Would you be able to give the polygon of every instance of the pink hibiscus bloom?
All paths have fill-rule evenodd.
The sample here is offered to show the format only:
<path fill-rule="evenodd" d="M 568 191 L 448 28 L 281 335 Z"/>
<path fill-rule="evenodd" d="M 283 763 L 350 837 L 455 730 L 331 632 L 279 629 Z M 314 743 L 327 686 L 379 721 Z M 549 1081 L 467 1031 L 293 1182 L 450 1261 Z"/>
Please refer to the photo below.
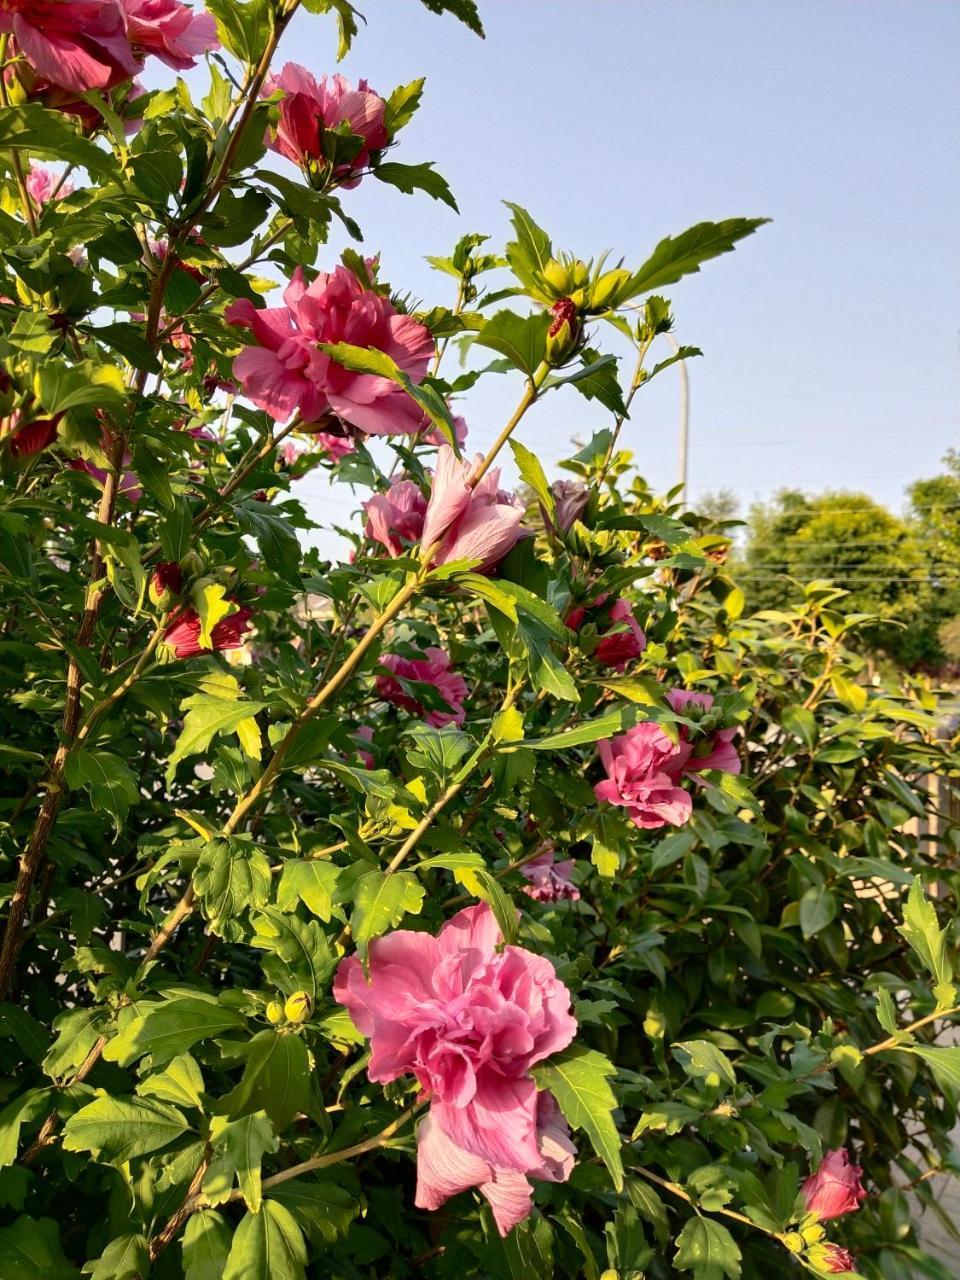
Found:
<path fill-rule="evenodd" d="M 807 1213 L 815 1214 L 820 1221 L 833 1219 L 857 1210 L 867 1194 L 861 1183 L 863 1169 L 853 1164 L 845 1147 L 827 1152 L 816 1173 L 808 1177 L 801 1187 Z"/>
<path fill-rule="evenodd" d="M 63 415 L 58 413 L 51 418 L 36 419 L 21 425 L 21 413 L 16 410 L 0 422 L 0 437 L 7 445 L 12 456 L 16 458 L 31 457 L 39 453 L 49 446 L 57 436 L 59 423 Z"/>
<path fill-rule="evenodd" d="M 549 961 L 517 946 L 505 946 L 490 907 L 484 903 L 462 910 L 444 925 L 437 936 L 402 929 L 372 941 L 369 951 L 369 981 L 356 955 L 341 960 L 334 983 L 333 996 L 346 1007 L 359 1031 L 370 1039 L 369 1079 L 383 1084 L 412 1073 L 432 1103 L 418 1158 L 418 1204 L 431 1208 L 466 1186 L 479 1185 L 494 1207 L 502 1234 L 529 1212 L 529 1194 L 504 1175 L 510 1172 L 523 1176 L 564 1178 L 569 1172 L 567 1135 L 552 1128 L 556 1118 L 548 1105 L 541 1110 L 530 1068 L 571 1043 L 577 1024 L 570 1012 L 570 995 Z"/>
<path fill-rule="evenodd" d="M 483 458 L 478 454 L 474 461 L 458 460 L 450 446 L 443 446 L 439 452 L 421 537 L 423 548 L 435 547 L 430 560 L 437 564 L 461 560 L 478 561 L 478 571 L 484 572 L 492 568 L 514 546 L 519 536 L 524 507 L 516 495 L 499 489 L 500 469 L 491 469 L 475 484 L 472 478 Z"/>
<path fill-rule="evenodd" d="M 563 900 L 579 900 L 581 895 L 579 889 L 570 878 L 575 863 L 573 858 L 556 862 L 552 847 L 520 868 L 521 875 L 530 881 L 530 885 L 524 887 L 524 893 L 535 901 L 548 902 Z"/>
<path fill-rule="evenodd" d="M 391 676 L 376 676 L 375 690 L 381 698 L 424 719 L 428 725 L 438 728 L 451 723 L 461 726 L 466 716 L 463 700 L 469 691 L 464 679 L 452 670 L 449 656 L 439 648 L 429 647 L 421 659 L 408 659 L 392 654 L 381 656 L 380 665 L 391 672 Z M 398 678 L 432 686 L 447 705 L 448 711 L 432 709 L 428 711 L 415 697 L 405 691 Z"/>
<path fill-rule="evenodd" d="M 219 47 L 213 16 L 203 12 L 198 13 L 176 0 L 121 0 L 127 21 L 127 36 L 136 52 L 142 55 L 153 54 L 173 69 L 183 70 L 196 66 L 196 59 L 206 52 Z"/>
<path fill-rule="evenodd" d="M 62 183 L 59 175 L 40 165 L 32 163 L 26 179 L 26 187 L 29 194 L 36 205 L 40 208 L 49 201 L 56 190 L 58 199 L 62 199 L 72 194 L 75 189 L 74 184 L 68 181 Z"/>
<path fill-rule="evenodd" d="M 321 273 L 309 287 L 299 266 L 284 294 L 284 307 L 258 309 L 247 299 L 238 299 L 227 309 L 227 321 L 252 330 L 257 345 L 246 348 L 237 358 L 233 368 L 246 396 L 277 421 L 285 421 L 296 411 L 307 425 L 330 413 L 368 434 L 415 433 L 423 417 L 420 408 L 389 378 L 349 371 L 318 349 L 318 344 L 343 342 L 384 352 L 417 383 L 425 376 L 435 346 L 428 330 L 411 317 L 398 313 L 389 300 L 363 286 L 347 268 L 339 265 L 331 274 Z"/>
<path fill-rule="evenodd" d="M 591 655 L 596 662 L 608 666 L 619 672 L 624 671 L 628 663 L 638 657 L 646 647 L 646 637 L 639 624 L 634 617 L 631 603 L 624 598 L 618 598 L 610 608 L 605 608 L 609 596 L 603 593 L 590 604 L 576 608 L 566 616 L 566 625 L 577 633 L 586 622 L 593 623 L 600 637 Z"/>
<path fill-rule="evenodd" d="M 576 1152 L 552 1094 L 542 1091 L 537 1097 L 536 1141 L 542 1160 L 540 1165 L 525 1172 L 495 1164 L 465 1150 L 448 1137 L 430 1112 L 421 1122 L 417 1136 L 417 1184 L 415 1203 L 417 1207 L 434 1210 L 455 1194 L 476 1187 L 490 1204 L 499 1233 L 504 1236 L 531 1212 L 533 1188 L 528 1178 L 565 1183 L 573 1169 Z"/>
<path fill-rule="evenodd" d="M 278 75 L 271 75 L 264 84 L 263 93 L 266 97 L 282 91 L 277 128 L 268 134 L 268 146 L 299 165 L 315 162 L 328 163 L 323 141 L 325 131 L 336 131 L 345 124 L 349 132 L 363 139 L 362 149 L 350 162 L 337 166 L 335 173 L 343 186 L 353 187 L 360 180 L 342 181 L 369 165 L 371 154 L 384 148 L 390 140 L 385 127 L 386 102 L 361 79 L 355 89 L 341 76 L 321 77 L 319 83 L 303 66 L 288 62 Z"/>
<path fill-rule="evenodd" d="M 127 37 L 124 12 L 118 0 L 3 0 L 0 10 L 0 31 L 13 34 L 16 50 L 39 77 L 50 84 L 75 93 L 110 88 L 133 76 L 140 69 Z"/>
<path fill-rule="evenodd" d="M 356 451 L 356 445 L 349 437 L 326 432 L 311 433 L 323 453 L 334 463 L 338 462 Z"/>
<path fill-rule="evenodd" d="M 245 635 L 251 626 L 252 608 L 242 607 L 217 623 L 210 633 L 213 644 L 212 648 L 200 646 L 201 620 L 193 607 L 182 610 L 164 634 L 164 643 L 173 650 L 177 658 L 184 659 L 222 651 L 238 649 L 243 645 Z"/>
<path fill-rule="evenodd" d="M 599 743 L 599 755 L 608 777 L 593 788 L 597 799 L 626 809 L 630 819 L 637 827 L 653 829 L 666 825 L 681 826 L 689 820 L 692 812 L 692 798 L 679 784 L 683 765 L 690 751 L 688 746 L 674 743 L 657 723 L 646 722 L 633 726 L 624 734 Z"/>
<path fill-rule="evenodd" d="M 411 480 L 401 479 L 393 482 L 387 492 L 376 494 L 363 505 L 367 520 L 365 527 L 365 537 L 381 544 L 393 558 L 406 555 L 410 544 L 418 543 L 422 533 L 427 503 L 418 486 Z"/>

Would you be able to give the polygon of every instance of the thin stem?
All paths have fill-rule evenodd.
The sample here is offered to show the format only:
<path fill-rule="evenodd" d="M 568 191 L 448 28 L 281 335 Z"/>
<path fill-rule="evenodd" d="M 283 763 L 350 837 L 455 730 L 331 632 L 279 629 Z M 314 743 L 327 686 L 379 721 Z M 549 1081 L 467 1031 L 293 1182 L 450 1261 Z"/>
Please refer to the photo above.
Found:
<path fill-rule="evenodd" d="M 616 445 L 624 423 L 629 415 L 629 410 L 637 391 L 642 384 L 643 365 L 651 343 L 647 341 L 638 347 L 638 355 L 631 383 L 630 389 L 624 402 L 624 411 L 616 417 L 614 429 L 601 468 L 597 483 L 598 490 L 605 479 L 612 461 Z"/>

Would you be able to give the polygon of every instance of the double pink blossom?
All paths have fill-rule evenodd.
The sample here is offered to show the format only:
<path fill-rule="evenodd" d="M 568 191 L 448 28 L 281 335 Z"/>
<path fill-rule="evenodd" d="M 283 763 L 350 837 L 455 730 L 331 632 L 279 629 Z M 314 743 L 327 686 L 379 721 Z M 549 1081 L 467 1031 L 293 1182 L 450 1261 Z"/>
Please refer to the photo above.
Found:
<path fill-rule="evenodd" d="M 211 630 L 212 647 L 201 646 L 199 641 L 202 628 L 200 617 L 192 607 L 181 610 L 164 635 L 164 644 L 171 648 L 178 659 L 191 658 L 215 652 L 238 649 L 243 645 L 245 635 L 251 626 L 252 609 L 245 607 L 238 608 L 235 612 L 220 620 Z"/>
<path fill-rule="evenodd" d="M 362 80 L 354 87 L 340 75 L 317 80 L 303 66 L 288 62 L 278 75 L 271 75 L 264 84 L 263 92 L 267 97 L 281 91 L 278 126 L 268 136 L 268 145 L 298 165 L 314 162 L 329 163 L 329 145 L 324 136 L 327 131 L 336 132 L 342 127 L 363 140 L 362 149 L 347 163 L 337 165 L 334 171 L 342 186 L 354 186 L 359 179 L 344 181 L 369 165 L 372 152 L 381 151 L 390 140 L 385 125 L 386 102 Z"/>
<path fill-rule="evenodd" d="M 136 53 L 142 55 L 153 54 L 170 67 L 177 70 L 190 69 L 203 53 L 219 47 L 215 22 L 212 16 L 204 12 L 197 12 L 177 0 L 121 0 L 126 19 L 128 38 Z"/>
<path fill-rule="evenodd" d="M 477 1185 L 489 1201 L 502 1235 L 529 1214 L 531 1193 L 527 1177 L 560 1181 L 569 1176 L 574 1152 L 551 1099 L 541 1102 L 529 1068 L 571 1043 L 577 1024 L 570 1011 L 570 995 L 549 961 L 517 946 L 505 946 L 490 907 L 483 903 L 460 912 L 444 925 L 437 936 L 402 929 L 372 941 L 369 951 L 369 980 L 355 955 L 341 961 L 334 983 L 334 997 L 347 1008 L 358 1030 L 370 1039 L 369 1079 L 383 1084 L 412 1073 L 432 1106 L 419 1135 L 417 1205 L 431 1209 L 464 1188 Z"/>
<path fill-rule="evenodd" d="M 810 1175 L 801 1187 L 807 1213 L 815 1215 L 822 1222 L 856 1211 L 867 1194 L 861 1183 L 863 1169 L 851 1163 L 847 1149 L 841 1148 L 827 1152 L 815 1174 Z"/>
<path fill-rule="evenodd" d="M 341 342 L 386 353 L 416 383 L 425 376 L 435 346 L 429 331 L 412 317 L 398 313 L 389 300 L 363 286 L 347 268 L 339 265 L 332 273 L 320 273 L 309 287 L 299 266 L 284 293 L 283 307 L 256 309 L 248 299 L 237 299 L 226 311 L 228 322 L 250 329 L 256 341 L 236 358 L 233 370 L 246 396 L 275 419 L 284 422 L 296 411 L 307 425 L 330 413 L 366 433 L 378 435 L 418 431 L 423 411 L 389 378 L 347 370 L 319 349 L 319 344 Z"/>
<path fill-rule="evenodd" d="M 609 595 L 601 594 L 590 604 L 576 608 L 568 614 L 565 621 L 570 629 L 577 632 L 588 622 L 593 623 L 600 638 L 591 655 L 596 662 L 608 666 L 619 672 L 623 672 L 629 662 L 640 656 L 646 646 L 645 634 L 634 617 L 631 603 L 626 598 L 619 598 L 608 608 Z"/>
<path fill-rule="evenodd" d="M 384 700 L 421 717 L 431 726 L 438 727 L 453 723 L 459 726 L 464 722 L 466 713 L 463 702 L 469 690 L 463 678 L 452 670 L 450 657 L 440 648 L 432 647 L 426 649 L 423 658 L 409 659 L 393 654 L 381 656 L 380 665 L 393 674 L 378 676 L 375 681 L 376 692 Z M 400 680 L 408 681 L 432 686 L 449 710 L 428 709 L 414 696 L 405 690 Z"/>
<path fill-rule="evenodd" d="M 376 494 L 363 505 L 366 516 L 365 534 L 367 538 L 382 545 L 393 558 L 407 554 L 410 546 L 420 541 L 427 509 L 427 502 L 417 484 L 408 479 L 400 479 L 393 482 L 387 492 Z"/>
<path fill-rule="evenodd" d="M 574 859 L 556 861 L 551 847 L 539 856 L 520 867 L 521 876 L 532 882 L 522 891 L 534 901 L 549 902 L 564 900 L 579 900 L 581 895 L 579 889 L 570 877 L 575 864 Z"/>
<path fill-rule="evenodd" d="M 510 551 L 517 541 L 524 512 L 523 504 L 515 495 L 499 488 L 500 469 L 488 470 L 477 483 L 473 483 L 482 461 L 482 454 L 472 460 L 458 460 L 449 444 L 439 448 L 436 468 L 421 534 L 423 548 L 433 548 L 430 562 L 439 564 L 462 560 L 475 561 L 480 572 L 489 570 Z"/>
<path fill-rule="evenodd" d="M 719 730 L 707 736 L 691 739 L 687 726 L 680 726 L 676 743 L 656 722 L 644 722 L 633 727 L 624 734 L 599 744 L 599 755 L 608 776 L 594 788 L 597 799 L 625 808 L 631 821 L 640 828 L 657 828 L 667 825 L 680 826 L 688 821 L 692 812 L 692 799 L 680 783 L 684 777 L 694 777 L 707 770 L 715 769 L 734 774 L 740 773 L 740 759 L 731 743 L 737 729 Z M 710 694 L 673 691 L 665 699 L 677 714 L 688 714 L 694 705 L 708 711 L 714 701 Z"/>
<path fill-rule="evenodd" d="M 26 178 L 26 188 L 31 198 L 39 208 L 48 202 L 56 191 L 58 199 L 63 199 L 72 194 L 75 189 L 74 184 L 68 181 L 62 181 L 59 175 L 41 165 L 33 163 Z"/>

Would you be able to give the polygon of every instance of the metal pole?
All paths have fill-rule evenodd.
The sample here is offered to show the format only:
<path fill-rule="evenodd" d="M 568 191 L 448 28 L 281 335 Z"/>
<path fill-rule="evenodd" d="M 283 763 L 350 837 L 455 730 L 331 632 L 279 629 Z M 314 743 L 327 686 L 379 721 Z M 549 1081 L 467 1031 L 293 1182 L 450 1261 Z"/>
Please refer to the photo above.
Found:
<path fill-rule="evenodd" d="M 678 365 L 680 380 L 680 417 L 679 440 L 679 482 L 680 488 L 679 499 L 681 503 L 685 503 L 688 480 L 689 426 L 690 395 L 689 379 L 685 360 L 679 360 Z M 664 335 L 675 355 L 681 349 L 670 333 Z"/>

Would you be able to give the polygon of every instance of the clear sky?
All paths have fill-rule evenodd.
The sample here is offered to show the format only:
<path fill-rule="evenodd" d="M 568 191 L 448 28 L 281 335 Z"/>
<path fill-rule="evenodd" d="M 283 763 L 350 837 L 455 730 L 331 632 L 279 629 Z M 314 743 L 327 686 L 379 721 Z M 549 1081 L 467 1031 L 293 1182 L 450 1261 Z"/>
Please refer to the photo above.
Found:
<path fill-rule="evenodd" d="M 637 266 L 660 238 L 702 220 L 738 215 L 769 215 L 775 222 L 672 289 L 678 339 L 702 348 L 705 356 L 691 363 L 691 495 L 732 487 L 746 504 L 783 486 L 861 488 L 896 508 L 910 480 L 935 473 L 945 448 L 960 444 L 960 306 L 957 211 L 960 206 L 960 5 L 935 0 L 479 0 L 488 38 L 482 42 L 450 17 L 436 17 L 413 0 L 359 0 L 369 20 L 340 70 L 384 93 L 422 74 L 428 78 L 424 103 L 394 156 L 401 161 L 435 160 L 455 191 L 462 217 L 420 195 L 408 198 L 370 179 L 345 198 L 364 229 L 366 250 L 381 250 L 385 279 L 431 302 L 449 302 L 448 280 L 427 268 L 423 255 L 447 252 L 459 234 L 477 229 L 501 245 L 509 228 L 502 197 L 526 205 L 559 244 L 586 256 L 607 248 Z M 640 395 L 625 437 L 651 482 L 665 488 L 676 481 L 677 384 L 670 370 Z M 521 438 L 552 468 L 571 440 L 605 424 L 602 415 L 569 388 L 551 397 L 523 423 Z M 333 21 L 301 13 L 279 53 L 319 73 L 336 70 Z M 517 383 L 500 377 L 465 405 L 474 446 L 489 444 L 517 396 Z M 344 520 L 352 504 L 318 477 L 301 490 L 316 521 Z"/>

